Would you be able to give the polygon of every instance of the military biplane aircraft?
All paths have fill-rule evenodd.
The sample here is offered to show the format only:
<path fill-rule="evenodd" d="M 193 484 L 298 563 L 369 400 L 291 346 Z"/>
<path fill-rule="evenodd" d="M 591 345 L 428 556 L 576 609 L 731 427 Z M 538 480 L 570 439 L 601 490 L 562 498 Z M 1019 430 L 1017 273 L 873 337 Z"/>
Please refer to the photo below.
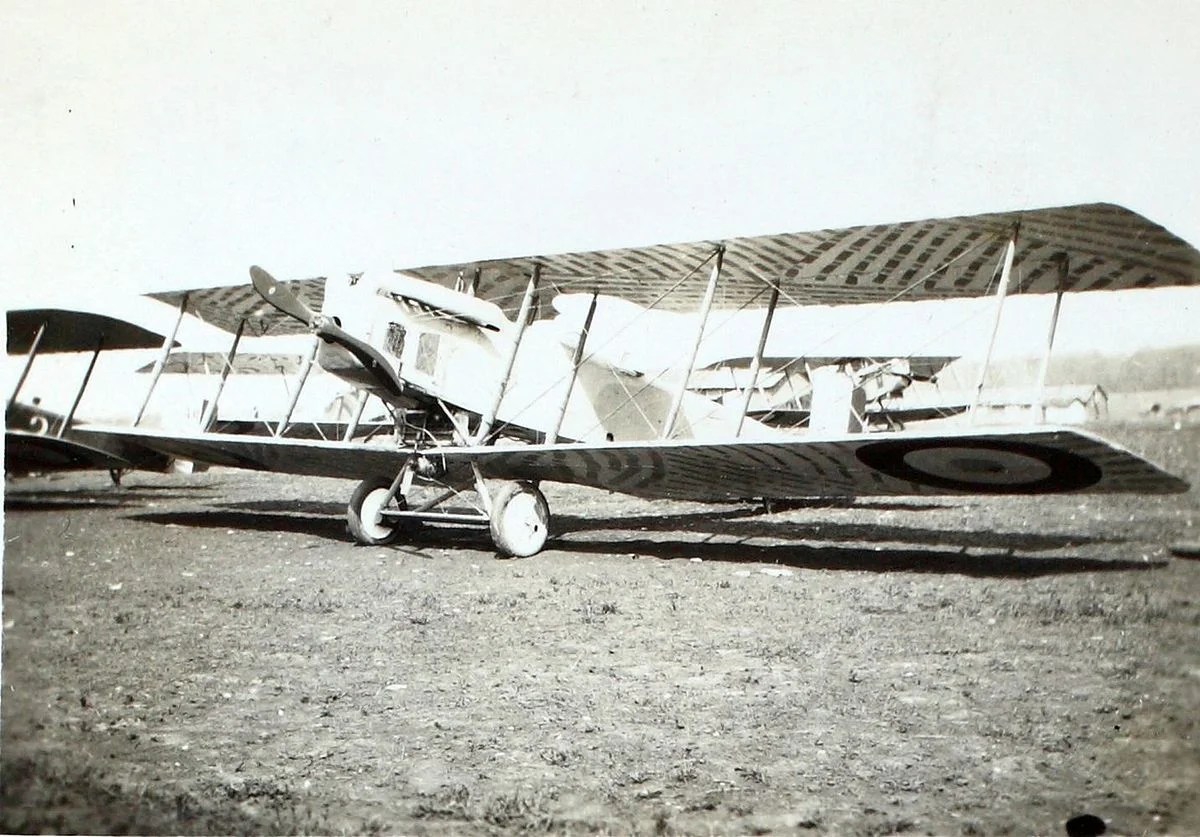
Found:
<path fill-rule="evenodd" d="M 884 495 L 1034 494 L 1056 492 L 1180 492 L 1188 484 L 1142 458 L 1087 432 L 1043 425 L 867 433 L 854 419 L 855 383 L 848 375 L 820 375 L 813 391 L 814 423 L 805 435 L 782 432 L 747 415 L 776 305 L 978 296 L 995 287 L 995 328 L 1009 287 L 1052 295 L 1055 314 L 1045 341 L 1047 359 L 1063 293 L 1199 283 L 1200 252 L 1156 224 L 1116 205 L 1095 204 L 728 240 L 498 260 L 284 284 L 251 267 L 252 291 L 242 286 L 187 292 L 209 322 L 239 331 L 250 318 L 281 319 L 313 333 L 319 365 L 383 398 L 394 409 L 395 433 L 387 444 L 123 430 L 113 431 L 168 454 L 235 467 L 362 480 L 350 499 L 347 522 L 354 538 L 364 544 L 391 543 L 416 521 L 487 525 L 499 552 L 520 556 L 536 554 L 545 544 L 551 521 L 541 481 L 575 483 L 651 498 L 733 501 Z M 698 311 L 695 339 L 683 341 L 674 370 L 654 375 L 623 365 L 609 347 L 590 345 L 589 325 L 601 292 L 647 308 Z M 748 367 L 742 404 L 718 403 L 688 390 L 707 316 L 714 307 L 750 307 L 765 299 L 757 350 Z M 539 293 L 591 293 L 588 315 L 572 329 L 544 316 Z M 476 497 L 467 512 L 450 507 L 456 496 Z M 435 487 L 432 498 L 416 502 L 416 486 Z M 1030 402 L 1036 408 L 1046 365 Z"/>
<path fill-rule="evenodd" d="M 7 353 L 10 357 L 24 356 L 18 378 L 6 404 L 5 472 L 11 475 L 69 470 L 107 470 L 115 484 L 128 469 L 165 470 L 170 464 L 170 457 L 130 439 L 83 429 L 75 422 L 75 413 L 87 389 L 101 352 L 155 348 L 165 343 L 175 346 L 174 340 L 123 319 L 95 312 L 54 308 L 31 308 L 6 311 Z M 22 401 L 22 391 L 38 355 L 83 353 L 90 352 L 89 361 L 65 415 L 45 407 L 37 395 Z"/>

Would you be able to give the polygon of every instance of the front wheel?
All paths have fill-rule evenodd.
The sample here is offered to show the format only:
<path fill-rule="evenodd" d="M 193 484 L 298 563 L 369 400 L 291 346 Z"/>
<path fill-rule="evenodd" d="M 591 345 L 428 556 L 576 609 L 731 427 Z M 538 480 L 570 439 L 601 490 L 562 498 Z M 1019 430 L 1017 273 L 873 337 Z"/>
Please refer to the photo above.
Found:
<path fill-rule="evenodd" d="M 398 521 L 386 519 L 383 515 L 392 480 L 381 477 L 362 481 L 350 497 L 347 513 L 347 521 L 349 532 L 356 542 L 361 545 L 386 545 L 394 542 L 400 534 L 400 525 Z M 407 507 L 403 496 L 397 496 L 395 500 L 396 508 L 402 510 Z"/>
<path fill-rule="evenodd" d="M 493 542 L 502 556 L 529 557 L 540 551 L 548 538 L 550 516 L 547 502 L 543 494 L 534 484 L 521 481 L 506 484 L 493 500 L 490 522 L 490 529 Z"/>

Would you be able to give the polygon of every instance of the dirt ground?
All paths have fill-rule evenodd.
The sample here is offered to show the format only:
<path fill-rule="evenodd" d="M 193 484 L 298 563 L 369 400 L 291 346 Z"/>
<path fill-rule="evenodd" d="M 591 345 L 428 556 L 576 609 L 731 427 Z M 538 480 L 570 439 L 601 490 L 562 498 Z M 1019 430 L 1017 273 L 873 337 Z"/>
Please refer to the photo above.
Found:
<path fill-rule="evenodd" d="M 6 483 L 3 580 L 2 831 L 154 833 L 679 834 L 1063 834 L 1067 818 L 1090 812 L 1117 834 L 1200 834 L 1200 561 L 1171 555 L 1171 545 L 1200 541 L 1200 491 L 1172 496 L 911 499 L 812 504 L 765 516 L 751 507 L 650 502 L 550 485 L 557 534 L 544 553 L 527 560 L 497 560 L 483 531 L 428 528 L 411 542 L 390 549 L 352 546 L 342 518 L 351 483 L 219 470 L 196 475 L 133 474 L 119 491 L 100 473 Z M 1200 428 L 1159 428 L 1109 433 L 1200 484 Z"/>

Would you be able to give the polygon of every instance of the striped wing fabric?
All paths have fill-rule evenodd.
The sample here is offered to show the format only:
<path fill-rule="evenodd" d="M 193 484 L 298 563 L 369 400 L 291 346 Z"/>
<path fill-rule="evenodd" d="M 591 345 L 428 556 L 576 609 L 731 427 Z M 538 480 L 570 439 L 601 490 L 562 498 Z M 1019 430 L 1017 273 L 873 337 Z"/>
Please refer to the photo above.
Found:
<path fill-rule="evenodd" d="M 1112 204 L 1085 205 L 731 239 L 726 241 L 667 245 L 489 261 L 405 270 L 406 274 L 445 284 L 480 270 L 480 294 L 512 309 L 536 263 L 541 263 L 543 282 L 562 291 L 594 290 L 647 306 L 665 295 L 660 309 L 695 311 L 706 286 L 707 270 L 699 269 L 720 243 L 726 247 L 717 302 L 725 307 L 740 307 L 757 299 L 765 303 L 764 289 L 777 283 L 785 304 L 846 304 L 980 295 L 986 292 L 1013 229 L 1020 225 L 1015 263 L 1023 292 L 1056 291 L 1062 255 L 1070 259 L 1065 289 L 1075 291 L 1200 284 L 1200 252 L 1165 229 L 1128 210 Z M 673 287 L 691 273 L 691 279 Z"/>
<path fill-rule="evenodd" d="M 695 311 L 703 294 L 712 257 L 718 245 L 726 247 L 716 305 L 727 308 L 766 303 L 768 287 L 779 285 L 783 304 L 844 304 L 973 296 L 986 294 L 1011 232 L 1019 227 L 1015 277 L 1023 292 L 1049 292 L 1058 289 L 1060 264 L 1067 259 L 1065 290 L 1084 291 L 1200 284 L 1200 250 L 1133 211 L 1109 203 L 1081 205 L 710 241 L 512 258 L 404 269 L 397 272 L 450 287 L 479 273 L 479 296 L 495 302 L 513 316 L 535 263 L 542 266 L 542 286 L 552 292 L 595 291 L 664 310 Z M 298 333 L 305 328 L 268 308 L 247 284 L 189 291 L 190 307 L 208 322 L 232 331 L 242 317 L 252 317 L 251 333 Z M 325 280 L 307 279 L 287 284 L 311 309 L 320 310 Z M 177 306 L 183 291 L 151 295 Z"/>
<path fill-rule="evenodd" d="M 717 501 L 757 498 L 838 497 L 900 495 L 1018 494 L 1077 492 L 1171 493 L 1187 490 L 1187 484 L 1134 454 L 1090 434 L 1058 427 L 949 433 L 911 432 L 864 434 L 812 441 L 650 442 L 596 445 L 578 444 L 495 447 L 448 447 L 423 450 L 424 457 L 451 470 L 477 463 L 484 475 L 495 479 L 546 481 L 585 485 L 643 497 Z M 112 435 L 128 438 L 166 454 L 233 467 L 354 479 L 396 475 L 411 452 L 377 445 L 210 434 L 181 436 L 159 431 L 105 428 Z"/>
<path fill-rule="evenodd" d="M 153 293 L 147 296 L 178 308 L 186 294 L 188 305 L 187 310 L 208 324 L 232 333 L 244 318 L 247 322 L 247 336 L 295 335 L 309 333 L 306 325 L 280 312 L 263 300 L 248 281 L 237 285 Z M 304 279 L 282 283 L 313 311 L 322 311 L 326 281 L 323 277 Z"/>
<path fill-rule="evenodd" d="M 1087 493 L 1172 493 L 1187 490 L 1187 484 L 1147 461 L 1097 437 L 1071 430 L 1041 428 L 1034 430 L 977 432 L 948 435 L 909 433 L 865 434 L 839 439 L 808 441 L 797 440 L 714 443 L 645 443 L 599 447 L 575 445 L 515 447 L 460 455 L 477 457 L 483 474 L 497 478 L 553 481 L 586 485 L 643 497 L 714 501 L 763 498 L 836 497 L 903 495 Z"/>

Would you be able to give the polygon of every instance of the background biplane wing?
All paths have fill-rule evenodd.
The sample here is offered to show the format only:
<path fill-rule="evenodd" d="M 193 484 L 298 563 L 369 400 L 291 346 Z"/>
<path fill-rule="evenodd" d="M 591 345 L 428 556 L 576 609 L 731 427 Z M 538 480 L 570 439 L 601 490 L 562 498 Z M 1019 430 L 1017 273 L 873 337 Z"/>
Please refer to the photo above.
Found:
<path fill-rule="evenodd" d="M 534 265 L 541 265 L 542 288 L 551 293 L 598 292 L 662 310 L 695 312 L 705 289 L 705 266 L 721 243 L 725 248 L 716 305 L 729 309 L 766 301 L 768 288 L 779 285 L 783 305 L 846 304 L 978 296 L 985 294 L 1013 229 L 1020 226 L 1015 259 L 1015 284 L 1023 293 L 1056 292 L 1063 258 L 1068 260 L 1065 291 L 1110 290 L 1200 284 L 1200 250 L 1144 217 L 1114 204 L 1090 204 L 709 241 L 511 258 L 405 269 L 396 272 L 450 287 L 477 280 L 477 296 L 498 303 L 510 316 L 514 314 Z M 250 334 L 302 333 L 304 325 L 274 310 L 246 284 L 188 291 L 190 308 L 208 323 L 233 331 L 244 317 L 252 324 Z M 321 310 L 326 280 L 314 277 L 285 284 L 313 310 Z M 152 294 L 153 298 L 178 306 L 184 291 Z"/>
<path fill-rule="evenodd" d="M 92 351 L 100 344 L 104 350 L 142 349 L 159 348 L 166 339 L 163 335 L 128 321 L 95 312 L 54 308 L 31 308 L 6 311 L 6 352 L 11 355 L 30 352 L 40 329 L 43 335 L 37 343 L 37 349 L 40 354 L 53 354 Z"/>
<path fill-rule="evenodd" d="M 6 406 L 6 425 L 4 465 L 7 472 L 13 474 L 69 470 L 107 470 L 117 472 L 135 467 L 160 470 L 170 463 L 159 453 L 131 442 L 112 438 L 102 434 L 81 434 L 73 427 L 71 414 L 59 415 L 38 406 L 19 402 L 19 390 L 13 393 Z M 9 355 L 28 354 L 27 365 L 38 355 L 158 348 L 166 339 L 163 335 L 123 319 L 96 312 L 55 308 L 29 308 L 6 311 L 6 348 Z M 88 384 L 86 374 L 78 391 L 76 403 Z"/>
<path fill-rule="evenodd" d="M 82 432 L 72 429 L 62 437 L 9 429 L 6 431 L 4 462 L 5 470 L 12 474 L 22 474 L 82 470 L 98 470 L 121 471 L 133 469 L 164 470 L 170 466 L 170 458 L 162 453 L 128 440 L 115 438 L 111 434 Z"/>
<path fill-rule="evenodd" d="M 820 440 L 745 440 L 720 443 L 689 441 L 430 448 L 419 453 L 449 469 L 475 464 L 486 477 L 509 480 L 549 481 L 584 485 L 644 497 L 707 501 L 770 498 L 962 494 L 1024 494 L 1069 492 L 1108 493 L 1113 492 L 1168 493 L 1187 491 L 1188 484 L 1121 447 L 1077 430 L 1043 427 L 1035 429 L 858 434 Z M 411 452 L 378 445 L 208 434 L 176 435 L 157 431 L 108 428 L 103 430 L 173 456 L 246 469 L 357 479 L 394 475 L 400 471 Z"/>

